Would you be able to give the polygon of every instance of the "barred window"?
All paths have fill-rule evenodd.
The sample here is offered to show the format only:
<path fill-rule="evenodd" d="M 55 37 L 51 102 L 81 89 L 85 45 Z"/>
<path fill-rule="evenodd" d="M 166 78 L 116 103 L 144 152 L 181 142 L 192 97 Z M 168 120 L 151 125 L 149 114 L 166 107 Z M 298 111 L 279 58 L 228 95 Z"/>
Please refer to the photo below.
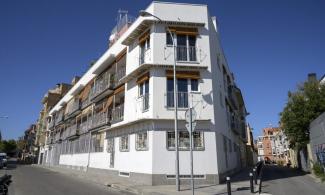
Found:
<path fill-rule="evenodd" d="M 120 139 L 119 148 L 121 152 L 125 152 L 129 151 L 129 135 L 127 135 L 120 137 Z"/>
<path fill-rule="evenodd" d="M 91 152 L 103 152 L 104 144 L 104 132 L 100 132 L 102 133 L 97 133 L 92 135 L 91 144 L 92 144 L 92 148 Z"/>
<path fill-rule="evenodd" d="M 147 132 L 143 132 L 136 134 L 136 150 L 142 150 L 140 151 L 148 150 L 148 136 Z"/>
<path fill-rule="evenodd" d="M 178 132 L 179 138 L 179 149 L 182 150 L 189 150 L 190 148 L 190 142 L 189 135 L 188 131 L 180 131 Z M 194 132 L 193 133 L 193 149 L 196 150 L 200 150 L 204 149 L 204 145 L 203 132 L 200 132 L 196 131 Z M 175 148 L 175 134 L 173 131 L 169 131 L 168 133 L 167 131 L 167 149 L 170 150 L 174 150 Z"/>

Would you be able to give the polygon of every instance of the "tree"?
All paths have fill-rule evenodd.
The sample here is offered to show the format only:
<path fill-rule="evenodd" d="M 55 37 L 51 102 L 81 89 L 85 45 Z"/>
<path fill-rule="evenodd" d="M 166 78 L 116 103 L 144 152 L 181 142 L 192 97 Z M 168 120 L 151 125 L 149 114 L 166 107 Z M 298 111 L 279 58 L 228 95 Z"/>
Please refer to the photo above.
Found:
<path fill-rule="evenodd" d="M 280 118 L 282 127 L 290 142 L 290 147 L 292 148 L 296 147 L 301 148 L 305 146 L 309 143 L 309 126 L 312 121 L 325 111 L 325 85 L 321 85 L 317 80 L 308 80 L 298 87 L 297 91 L 288 93 L 288 100 L 284 109 L 280 114 Z"/>
<path fill-rule="evenodd" d="M 14 140 L 9 140 L 7 141 L 5 140 L 1 142 L 0 147 L 0 151 L 2 151 L 6 153 L 12 153 L 16 151 L 17 147 L 16 141 Z"/>

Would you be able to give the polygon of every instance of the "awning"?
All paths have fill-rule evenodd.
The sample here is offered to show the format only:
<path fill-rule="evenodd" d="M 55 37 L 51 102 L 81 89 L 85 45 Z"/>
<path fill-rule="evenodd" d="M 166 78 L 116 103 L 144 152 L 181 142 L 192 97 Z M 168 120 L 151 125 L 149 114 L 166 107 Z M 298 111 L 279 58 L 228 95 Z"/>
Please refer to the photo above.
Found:
<path fill-rule="evenodd" d="M 95 80 L 91 80 L 86 86 L 82 92 L 81 91 L 79 98 L 82 100 L 80 101 L 85 101 L 83 100 L 87 99 L 88 96 L 91 89 L 92 85 L 94 81 Z"/>
<path fill-rule="evenodd" d="M 194 79 L 200 79 L 200 72 L 198 71 L 176 71 L 176 76 L 177 78 Z M 174 77 L 173 72 L 173 70 L 166 70 L 166 77 L 168 78 L 172 78 Z"/>
<path fill-rule="evenodd" d="M 198 30 L 197 28 L 185 27 L 179 27 L 172 26 L 168 27 L 171 32 L 175 32 L 177 34 L 196 35 L 194 36 L 198 35 Z"/>
<path fill-rule="evenodd" d="M 111 104 L 112 106 L 113 101 L 113 97 L 115 96 L 109 96 L 107 99 L 106 103 L 104 107 L 104 110 L 107 110 L 108 109 Z"/>

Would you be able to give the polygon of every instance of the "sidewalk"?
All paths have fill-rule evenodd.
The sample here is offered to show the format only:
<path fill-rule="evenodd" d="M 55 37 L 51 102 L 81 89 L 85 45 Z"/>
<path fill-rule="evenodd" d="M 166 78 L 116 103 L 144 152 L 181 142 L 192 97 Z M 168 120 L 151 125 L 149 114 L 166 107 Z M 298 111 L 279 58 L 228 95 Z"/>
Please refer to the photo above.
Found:
<path fill-rule="evenodd" d="M 110 180 L 105 180 L 105 182 L 100 182 L 96 176 L 86 175 L 86 172 L 72 169 L 56 167 L 51 167 L 39 165 L 32 165 L 39 167 L 49 169 L 53 171 L 81 178 L 86 179 L 95 183 L 107 186 L 126 193 L 132 194 L 155 195 L 169 195 L 173 194 L 178 195 L 185 195 L 192 194 L 191 190 L 191 186 L 187 185 L 182 185 L 181 190 L 177 193 L 175 185 L 169 185 L 151 186 L 139 185 L 132 183 L 126 183 L 121 181 L 117 178 L 110 178 Z M 231 178 L 231 187 L 233 195 L 247 195 L 252 193 L 250 193 L 249 171 L 252 169 L 245 168 Z M 227 195 L 227 188 L 226 184 L 220 184 L 216 185 L 195 185 L 195 194 L 202 195 Z M 255 187 L 255 192 L 259 189 L 257 184 Z"/>

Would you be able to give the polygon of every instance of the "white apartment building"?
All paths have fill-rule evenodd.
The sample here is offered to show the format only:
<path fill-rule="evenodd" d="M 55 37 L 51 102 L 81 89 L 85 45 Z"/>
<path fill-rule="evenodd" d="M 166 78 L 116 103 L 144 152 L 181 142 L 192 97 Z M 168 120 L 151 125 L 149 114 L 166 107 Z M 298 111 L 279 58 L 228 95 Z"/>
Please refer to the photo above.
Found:
<path fill-rule="evenodd" d="M 197 183 L 218 183 L 228 175 L 242 168 L 241 145 L 245 148 L 246 140 L 245 118 L 247 114 L 241 91 L 236 85 L 222 50 L 216 18 L 211 16 L 206 5 L 160 2 L 152 2 L 145 10 L 163 20 L 161 21 L 153 17 L 139 17 L 132 21 L 126 16 L 113 31 L 109 48 L 100 58 L 80 79 L 62 99 L 51 110 L 48 125 L 47 145 L 41 150 L 44 164 L 76 169 L 98 175 L 100 180 L 109 177 L 119 177 L 126 181 L 150 185 L 175 184 L 175 136 L 174 132 L 173 67 L 174 58 L 172 37 L 167 32 L 168 27 L 172 32 L 176 47 L 176 56 L 178 100 L 180 177 L 182 182 L 188 181 L 190 173 L 189 135 L 185 127 L 185 112 L 188 107 L 193 107 L 197 114 L 197 124 L 194 134 L 194 175 Z"/>

